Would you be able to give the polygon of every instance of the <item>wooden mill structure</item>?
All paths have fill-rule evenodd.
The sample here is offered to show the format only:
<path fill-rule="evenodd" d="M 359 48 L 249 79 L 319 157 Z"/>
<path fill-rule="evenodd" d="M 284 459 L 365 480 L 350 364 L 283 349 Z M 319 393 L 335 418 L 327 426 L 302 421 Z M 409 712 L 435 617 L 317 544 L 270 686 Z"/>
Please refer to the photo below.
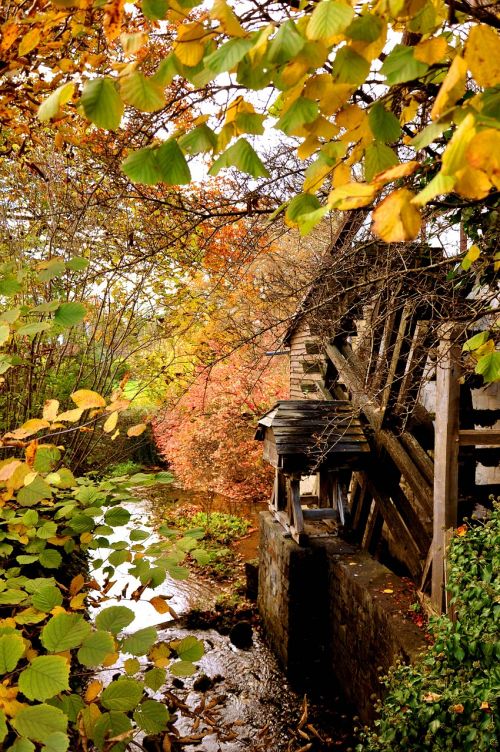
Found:
<path fill-rule="evenodd" d="M 383 246 L 367 236 L 364 211 L 350 211 L 286 334 L 283 344 L 290 352 L 290 401 L 278 403 L 260 422 L 257 437 L 265 442 L 265 456 L 276 468 L 276 481 L 270 509 L 296 538 L 303 543 L 306 520 L 340 517 L 348 536 L 374 555 L 383 549 L 409 573 L 422 591 L 431 590 L 432 603 L 437 612 L 446 607 L 446 546 L 450 531 L 477 500 L 484 503 L 490 493 L 500 495 L 500 384 L 486 388 L 465 364 L 461 344 L 475 332 L 469 322 L 495 316 L 490 297 L 472 296 L 465 286 L 458 294 L 447 278 L 458 261 L 426 243 Z M 300 497 L 300 478 L 313 472 L 318 474 L 317 493 Z M 488 467 L 491 483 L 478 486 L 476 480 L 478 462 Z M 352 442 L 354 434 L 360 440 L 356 448 Z M 341 448 L 350 445 L 350 456 Z"/>

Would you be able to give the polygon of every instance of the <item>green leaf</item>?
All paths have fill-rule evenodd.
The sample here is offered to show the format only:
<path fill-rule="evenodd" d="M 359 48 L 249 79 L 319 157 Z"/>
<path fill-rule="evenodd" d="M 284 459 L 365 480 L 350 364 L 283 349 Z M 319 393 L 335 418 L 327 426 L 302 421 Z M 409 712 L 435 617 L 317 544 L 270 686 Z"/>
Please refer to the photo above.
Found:
<path fill-rule="evenodd" d="M 201 659 L 204 654 L 204 643 L 193 636 L 188 636 L 182 640 L 176 648 L 176 651 L 180 659 L 193 662 Z"/>
<path fill-rule="evenodd" d="M 370 70 L 370 63 L 364 58 L 349 47 L 343 47 L 336 54 L 332 69 L 334 75 L 337 83 L 349 83 L 355 85 L 361 85 L 366 79 Z"/>
<path fill-rule="evenodd" d="M 196 672 L 196 668 L 192 662 L 186 661 L 181 660 L 174 663 L 170 667 L 170 673 L 175 676 L 182 677 L 190 676 Z"/>
<path fill-rule="evenodd" d="M 214 163 L 210 169 L 209 174 L 214 177 L 222 168 L 229 167 L 234 167 L 244 173 L 249 174 L 255 178 L 262 177 L 269 177 L 269 174 L 259 157 L 252 147 L 246 139 L 241 138 L 232 146 L 227 149 Z"/>
<path fill-rule="evenodd" d="M 46 568 L 51 569 L 56 569 L 60 567 L 62 563 L 62 557 L 60 553 L 56 550 L 52 548 L 47 548 L 42 551 L 39 556 L 39 560 L 41 565 Z"/>
<path fill-rule="evenodd" d="M 7 752 L 35 752 L 35 745 L 27 739 L 18 737 L 14 742 L 8 749 Z"/>
<path fill-rule="evenodd" d="M 0 675 L 13 671 L 25 651 L 26 647 L 20 633 L 13 633 L 0 636 Z"/>
<path fill-rule="evenodd" d="M 356 18 L 345 31 L 346 36 L 356 41 L 373 42 L 377 40 L 380 36 L 383 28 L 383 21 L 377 16 L 368 14 Z"/>
<path fill-rule="evenodd" d="M 58 259 L 51 259 L 46 265 L 38 274 L 38 277 L 41 282 L 47 282 L 55 278 L 61 277 L 64 273 L 66 269 L 65 263 Z"/>
<path fill-rule="evenodd" d="M 69 689 L 69 667 L 66 659 L 60 656 L 39 656 L 33 660 L 31 664 L 19 675 L 19 686 L 24 695 L 29 699 L 42 701 L 52 697 L 61 692 Z"/>
<path fill-rule="evenodd" d="M 95 723 L 93 730 L 93 740 L 99 749 L 109 749 L 114 750 L 123 749 L 123 747 L 116 745 L 110 746 L 106 744 L 106 739 L 112 739 L 119 737 L 132 731 L 132 722 L 124 712 L 111 711 L 103 714 Z"/>
<path fill-rule="evenodd" d="M 2 279 L 0 279 L 0 295 L 7 297 L 9 297 L 21 291 L 22 287 L 21 283 L 17 281 L 16 277 L 5 277 Z"/>
<path fill-rule="evenodd" d="M 62 604 L 63 598 L 61 592 L 57 586 L 49 585 L 41 588 L 32 595 L 32 605 L 39 610 L 47 613 L 51 611 L 53 608 Z"/>
<path fill-rule="evenodd" d="M 297 223 L 299 220 L 301 215 L 310 213 L 322 207 L 316 196 L 307 193 L 303 193 L 294 197 L 289 204 L 286 211 L 286 219 L 293 224 Z"/>
<path fill-rule="evenodd" d="M 54 445 L 41 445 L 37 448 L 33 467 L 36 472 L 45 473 L 49 473 L 57 464 L 61 458 L 61 451 Z"/>
<path fill-rule="evenodd" d="M 41 752 L 66 752 L 69 747 L 69 739 L 67 735 L 61 732 L 55 732 L 48 737 L 43 748 L 42 748 Z"/>
<path fill-rule="evenodd" d="M 59 709 L 46 704 L 41 704 L 24 708 L 18 712 L 11 722 L 12 725 L 17 732 L 23 736 L 36 741 L 45 742 L 49 739 L 51 735 L 57 732 L 65 733 L 66 731 L 68 720 L 67 716 Z"/>
<path fill-rule="evenodd" d="M 354 16 L 354 10 L 352 7 L 334 0 L 322 0 L 316 6 L 311 16 L 307 29 L 307 35 L 310 40 L 323 40 L 327 42 L 331 38 L 343 32 L 350 24 Z"/>
<path fill-rule="evenodd" d="M 144 682 L 145 686 L 151 689 L 156 692 L 163 686 L 166 680 L 166 672 L 164 668 L 154 667 L 144 673 Z"/>
<path fill-rule="evenodd" d="M 72 302 L 64 303 L 59 306 L 55 313 L 54 318 L 55 323 L 65 328 L 68 328 L 76 325 L 82 322 L 87 312 L 85 307 L 82 303 Z"/>
<path fill-rule="evenodd" d="M 180 147 L 188 154 L 193 155 L 210 151 L 216 148 L 217 144 L 217 137 L 213 130 L 209 128 L 206 124 L 202 124 L 180 138 L 178 142 Z"/>
<path fill-rule="evenodd" d="M 500 351 L 495 351 L 480 358 L 475 368 L 475 372 L 483 376 L 485 382 L 491 383 L 500 381 Z"/>
<path fill-rule="evenodd" d="M 365 176 L 365 180 L 369 182 L 379 173 L 388 168 L 398 163 L 398 158 L 394 151 L 384 143 L 377 141 L 369 145 L 366 150 L 364 160 Z"/>
<path fill-rule="evenodd" d="M 166 729 L 170 716 L 166 707 L 162 702 L 152 700 L 145 700 L 137 709 L 133 715 L 135 721 L 141 729 L 150 734 L 158 734 Z"/>
<path fill-rule="evenodd" d="M 146 540 L 150 537 L 151 533 L 150 532 L 138 529 L 135 529 L 130 532 L 130 540 L 133 542 L 142 541 Z"/>
<path fill-rule="evenodd" d="M 0 710 L 0 743 L 4 741 L 5 737 L 7 736 L 8 730 L 5 717 L 3 710 Z"/>
<path fill-rule="evenodd" d="M 77 657 L 80 663 L 88 667 L 99 666 L 108 655 L 114 651 L 114 640 L 112 636 L 109 632 L 99 630 L 93 632 L 85 638 L 80 649 L 78 650 Z"/>
<path fill-rule="evenodd" d="M 9 588 L 0 592 L 0 605 L 16 605 L 22 602 L 27 598 L 27 594 L 22 590 L 11 588 Z"/>
<path fill-rule="evenodd" d="M 12 367 L 13 363 L 12 358 L 3 354 L 0 354 L 0 375 L 4 374 L 5 373 Z"/>
<path fill-rule="evenodd" d="M 101 697 L 101 703 L 106 709 L 126 712 L 135 709 L 139 702 L 143 694 L 143 687 L 138 681 L 128 678 L 123 678 L 114 681 L 103 690 Z"/>
<path fill-rule="evenodd" d="M 170 185 L 182 185 L 190 182 L 191 176 L 189 168 L 185 158 L 178 144 L 174 139 L 170 139 L 163 144 L 156 151 L 156 158 L 160 179 L 160 181 Z"/>
<path fill-rule="evenodd" d="M 205 66 L 211 71 L 217 75 L 232 69 L 239 63 L 253 45 L 253 40 L 244 38 L 231 39 L 205 58 Z"/>
<path fill-rule="evenodd" d="M 125 653 L 129 653 L 136 656 L 146 655 L 158 638 L 157 630 L 153 627 L 146 627 L 124 638 L 122 643 L 121 650 Z"/>
<path fill-rule="evenodd" d="M 291 60 L 297 56 L 307 42 L 297 29 L 296 24 L 290 19 L 281 25 L 273 39 L 271 40 L 266 57 L 270 62 L 281 65 Z"/>
<path fill-rule="evenodd" d="M 114 507 L 105 512 L 104 519 L 107 524 L 113 527 L 126 525 L 130 521 L 131 515 L 129 511 L 122 507 Z"/>
<path fill-rule="evenodd" d="M 166 102 L 162 85 L 153 79 L 145 76 L 140 71 L 136 71 L 120 80 L 120 88 L 123 99 L 127 104 L 131 105 L 144 112 L 153 112 L 161 109 L 165 106 Z"/>
<path fill-rule="evenodd" d="M 115 85 L 115 81 L 111 78 L 107 77 L 91 79 L 85 83 L 81 98 L 81 102 L 86 117 L 99 127 L 108 130 L 115 130 L 119 127 L 123 113 L 124 107 Z"/>
<path fill-rule="evenodd" d="M 13 308 L 15 309 L 5 310 L 0 313 L 0 321 L 8 323 L 14 323 L 18 319 L 21 314 L 21 308 Z"/>
<path fill-rule="evenodd" d="M 41 641 L 44 647 L 50 652 L 60 652 L 74 648 L 79 647 L 91 631 L 91 627 L 89 623 L 85 621 L 81 615 L 75 614 L 58 614 L 51 619 L 43 629 L 41 633 Z"/>
<path fill-rule="evenodd" d="M 134 621 L 135 615 L 132 610 L 124 606 L 111 606 L 99 612 L 96 617 L 95 622 L 96 628 L 108 631 L 115 635 L 128 626 Z"/>
<path fill-rule="evenodd" d="M 89 266 L 90 262 L 86 259 L 82 257 L 74 257 L 66 262 L 66 267 L 70 270 L 76 272 L 84 271 Z"/>
<path fill-rule="evenodd" d="M 165 18 L 168 8 L 168 4 L 167 0 L 142 0 L 142 10 L 145 17 L 151 20 L 161 20 Z"/>
<path fill-rule="evenodd" d="M 376 139 L 385 143 L 391 143 L 397 140 L 401 132 L 401 127 L 399 121 L 393 113 L 386 110 L 383 104 L 379 102 L 377 102 L 370 108 L 369 117 L 369 124 L 373 134 Z"/>
<path fill-rule="evenodd" d="M 17 494 L 17 502 L 22 506 L 32 506 L 40 501 L 52 498 L 52 490 L 48 484 L 39 476 L 36 476 L 32 482 L 28 486 L 24 486 Z"/>
<path fill-rule="evenodd" d="M 17 334 L 21 336 L 33 336 L 42 332 L 46 331 L 51 328 L 51 323 L 46 321 L 44 322 L 36 322 L 25 324 L 17 330 Z"/>
<path fill-rule="evenodd" d="M 288 135 L 292 135 L 305 124 L 312 122 L 318 117 L 319 111 L 319 107 L 317 103 L 311 100 L 301 96 L 296 99 L 277 123 L 276 127 Z"/>
<path fill-rule="evenodd" d="M 489 330 L 479 332 L 465 342 L 462 348 L 462 352 L 471 352 L 477 349 L 488 341 L 490 334 Z"/>
<path fill-rule="evenodd" d="M 381 68 L 381 73 L 386 76 L 387 84 L 390 86 L 419 78 L 427 72 L 429 66 L 426 64 L 415 59 L 413 53 L 415 48 L 402 45 L 396 45 L 386 58 Z"/>
<path fill-rule="evenodd" d="M 75 694 L 64 695 L 60 698 L 54 698 L 48 701 L 49 704 L 62 710 L 68 718 L 71 723 L 76 723 L 79 712 L 86 706 L 84 702 L 80 696 Z"/>
<path fill-rule="evenodd" d="M 61 106 L 70 100 L 73 94 L 75 86 L 71 81 L 58 87 L 40 106 L 37 113 L 38 117 L 41 122 L 46 122 L 58 116 Z"/>
<path fill-rule="evenodd" d="M 8 324 L 0 323 L 0 346 L 6 343 L 9 338 L 10 334 L 10 328 Z"/>
<path fill-rule="evenodd" d="M 156 151 L 151 148 L 147 147 L 133 152 L 122 162 L 122 169 L 129 179 L 135 182 L 147 185 L 154 185 L 160 181 L 160 176 L 156 156 Z"/>

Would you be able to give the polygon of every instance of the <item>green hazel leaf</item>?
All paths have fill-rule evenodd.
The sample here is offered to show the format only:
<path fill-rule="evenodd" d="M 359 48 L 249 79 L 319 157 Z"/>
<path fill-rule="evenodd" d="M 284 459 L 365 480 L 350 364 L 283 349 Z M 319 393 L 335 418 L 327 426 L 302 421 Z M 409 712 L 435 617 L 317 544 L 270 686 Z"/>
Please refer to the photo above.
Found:
<path fill-rule="evenodd" d="M 14 323 L 18 319 L 21 314 L 21 308 L 15 308 L 13 309 L 5 310 L 0 313 L 0 322 L 10 323 L 8 324 Z"/>
<path fill-rule="evenodd" d="M 161 61 L 153 77 L 156 82 L 164 87 L 170 84 L 175 76 L 180 74 L 178 68 L 179 62 L 172 53 Z"/>
<path fill-rule="evenodd" d="M 1 375 L 5 373 L 12 367 L 13 363 L 11 358 L 10 357 L 3 354 L 0 354 L 0 375 Z"/>
<path fill-rule="evenodd" d="M 136 658 L 130 658 L 125 660 L 123 665 L 127 675 L 132 676 L 137 673 L 138 673 L 141 668 L 140 661 Z"/>
<path fill-rule="evenodd" d="M 429 67 L 428 65 L 414 58 L 414 48 L 402 45 L 396 45 L 383 62 L 380 71 L 386 78 L 387 84 L 390 86 L 419 78 L 426 73 Z"/>
<path fill-rule="evenodd" d="M 108 130 L 117 130 L 120 124 L 124 109 L 123 103 L 117 91 L 114 79 L 107 77 L 91 79 L 85 83 L 80 100 L 86 117 L 99 127 Z"/>
<path fill-rule="evenodd" d="M 9 588 L 0 592 L 0 605 L 16 605 L 24 601 L 27 597 L 27 593 L 22 590 Z"/>
<path fill-rule="evenodd" d="M 166 680 L 166 671 L 164 668 L 154 667 L 144 673 L 144 677 L 143 677 L 145 686 L 156 692 L 163 686 Z"/>
<path fill-rule="evenodd" d="M 337 53 L 333 64 L 332 71 L 337 83 L 349 83 L 355 85 L 360 85 L 365 82 L 370 70 L 370 62 L 349 47 L 343 47 Z"/>
<path fill-rule="evenodd" d="M 256 113 L 244 113 L 244 112 L 237 115 L 235 123 L 240 132 L 256 135 L 260 135 L 264 134 L 264 129 L 263 122 L 267 116 Z"/>
<path fill-rule="evenodd" d="M 105 740 L 121 737 L 133 730 L 131 721 L 124 712 L 112 711 L 107 713 L 103 713 L 94 724 L 93 729 L 93 740 L 99 749 L 110 749 L 115 751 L 125 749 L 121 746 L 115 745 L 109 747 Z"/>
<path fill-rule="evenodd" d="M 87 269 L 90 263 L 89 260 L 82 257 L 74 257 L 66 262 L 66 267 L 70 270 L 76 272 L 85 271 L 83 270 Z"/>
<path fill-rule="evenodd" d="M 175 140 L 171 139 L 162 144 L 156 151 L 156 159 L 161 182 L 171 185 L 183 185 L 189 183 L 191 179 L 191 174 L 185 158 L 179 146 Z"/>
<path fill-rule="evenodd" d="M 39 588 L 32 596 L 32 605 L 39 610 L 47 613 L 57 606 L 61 606 L 63 599 L 62 594 L 58 587 L 51 585 L 50 585 Z"/>
<path fill-rule="evenodd" d="M 37 116 L 41 122 L 46 122 L 58 116 L 61 105 L 67 102 L 72 97 L 74 89 L 74 83 L 70 82 L 60 86 L 45 100 L 41 104 L 38 109 Z"/>
<path fill-rule="evenodd" d="M 131 609 L 124 606 L 111 606 L 100 611 L 97 615 L 95 620 L 95 624 L 98 629 L 108 631 L 115 635 L 131 624 L 135 618 L 135 614 Z"/>
<path fill-rule="evenodd" d="M 8 730 L 5 717 L 3 710 L 0 710 L 0 743 L 4 741 L 5 737 L 7 736 Z"/>
<path fill-rule="evenodd" d="M 61 732 L 55 732 L 48 737 L 43 748 L 42 748 L 41 752 L 67 752 L 69 745 L 69 739 L 67 735 Z"/>
<path fill-rule="evenodd" d="M 0 346 L 6 343 L 9 338 L 10 334 L 10 328 L 8 324 L 5 324 L 0 322 Z"/>
<path fill-rule="evenodd" d="M 363 15 L 363 16 L 356 18 L 345 31 L 346 36 L 356 41 L 373 42 L 377 40 L 380 36 L 383 28 L 383 22 L 378 16 L 372 15 Z"/>
<path fill-rule="evenodd" d="M 146 627 L 124 638 L 122 642 L 121 649 L 122 652 L 131 654 L 135 656 L 141 656 L 147 654 L 158 638 L 157 630 L 153 627 Z"/>
<path fill-rule="evenodd" d="M 146 540 L 150 537 L 151 533 L 147 531 L 142 530 L 138 529 L 140 530 L 132 530 L 129 537 L 132 542 L 142 541 Z"/>
<path fill-rule="evenodd" d="M 398 164 L 398 160 L 397 156 L 393 150 L 385 144 L 378 141 L 373 142 L 375 143 L 369 145 L 365 152 L 364 160 L 365 178 L 369 183 L 377 174 L 390 167 Z"/>
<path fill-rule="evenodd" d="M 36 531 L 36 536 L 40 539 L 47 540 L 53 537 L 57 534 L 58 527 L 57 523 L 51 521 L 47 521 L 42 524 Z"/>
<path fill-rule="evenodd" d="M 483 376 L 485 382 L 491 383 L 500 381 L 500 351 L 495 351 L 480 358 L 475 368 L 475 372 Z"/>
<path fill-rule="evenodd" d="M 25 651 L 26 647 L 20 633 L 13 633 L 0 636 L 0 674 L 2 675 L 14 670 Z"/>
<path fill-rule="evenodd" d="M 354 9 L 346 4 L 332 0 L 322 0 L 316 6 L 310 18 L 307 28 L 307 35 L 310 40 L 323 40 L 328 41 L 330 38 L 342 33 L 350 24 L 354 16 Z"/>
<path fill-rule="evenodd" d="M 469 352 L 473 351 L 477 349 L 488 341 L 490 334 L 489 330 L 479 332 L 465 342 L 462 348 L 462 352 Z"/>
<path fill-rule="evenodd" d="M 193 662 L 201 659 L 204 654 L 204 643 L 193 636 L 188 636 L 180 642 L 176 648 L 176 651 L 180 659 L 187 661 Z"/>
<path fill-rule="evenodd" d="M 170 673 L 176 676 L 181 677 L 185 677 L 193 675 L 196 671 L 196 668 L 192 662 L 186 661 L 181 660 L 174 663 L 170 666 Z"/>
<path fill-rule="evenodd" d="M 84 640 L 81 647 L 78 651 L 77 656 L 79 662 L 88 667 L 92 667 L 100 665 L 108 655 L 114 651 L 114 640 L 111 634 L 105 631 L 98 630 L 93 632 L 87 637 Z"/>
<path fill-rule="evenodd" d="M 238 64 L 255 43 L 251 40 L 246 38 L 231 39 L 205 58 L 205 67 L 217 75 L 232 69 Z"/>
<path fill-rule="evenodd" d="M 50 699 L 47 704 L 58 708 L 62 710 L 68 718 L 71 723 L 75 723 L 77 720 L 79 712 L 85 707 L 85 703 L 80 696 L 75 694 L 67 695 L 66 694 L 62 696 L 63 697 Z"/>
<path fill-rule="evenodd" d="M 16 277 L 5 277 L 2 279 L 0 279 L 0 295 L 7 297 L 9 297 L 21 291 L 22 287 L 21 283 L 17 281 Z"/>
<path fill-rule="evenodd" d="M 41 642 L 48 652 L 60 652 L 81 646 L 84 639 L 88 636 L 91 631 L 91 625 L 83 619 L 83 616 L 76 614 L 59 614 L 55 616 L 46 624 L 41 633 Z"/>
<path fill-rule="evenodd" d="M 209 552 L 204 549 L 199 548 L 191 551 L 191 555 L 199 566 L 205 566 L 210 563 L 212 558 Z"/>
<path fill-rule="evenodd" d="M 217 145 L 217 137 L 213 130 L 205 124 L 201 124 L 195 128 L 190 132 L 179 138 L 178 143 L 182 150 L 192 156 L 214 150 Z"/>
<path fill-rule="evenodd" d="M 134 679 L 126 678 L 121 678 L 113 682 L 104 689 L 100 698 L 102 706 L 109 710 L 113 710 L 127 712 L 135 709 L 143 695 L 143 685 Z"/>
<path fill-rule="evenodd" d="M 174 579 L 179 581 L 187 579 L 189 576 L 189 571 L 186 567 L 182 567 L 175 564 L 169 564 L 167 567 L 168 574 Z"/>
<path fill-rule="evenodd" d="M 19 675 L 19 687 L 22 692 L 28 699 L 43 701 L 65 690 L 69 690 L 69 667 L 66 659 L 60 656 L 39 656 L 33 660 L 31 664 Z"/>
<path fill-rule="evenodd" d="M 54 259 L 49 262 L 38 274 L 38 279 L 42 282 L 47 282 L 52 280 L 52 279 L 61 277 L 65 272 L 66 268 L 64 262 L 58 259 Z"/>
<path fill-rule="evenodd" d="M 157 734 L 165 730 L 170 719 L 169 713 L 165 705 L 157 700 L 145 700 L 137 709 L 134 713 L 133 717 L 138 726 L 148 734 Z"/>
<path fill-rule="evenodd" d="M 120 89 L 123 99 L 127 104 L 131 105 L 144 112 L 154 112 L 163 108 L 166 103 L 163 87 L 158 81 L 147 77 L 139 71 L 135 72 L 125 77 L 120 80 Z"/>
<path fill-rule="evenodd" d="M 234 167 L 244 173 L 249 174 L 255 178 L 262 177 L 269 177 L 269 172 L 265 167 L 257 154 L 247 140 L 242 138 L 237 141 L 234 145 L 230 147 L 217 159 L 209 170 L 209 174 L 213 176 L 217 175 L 220 169 L 227 167 Z"/>
<path fill-rule="evenodd" d="M 45 743 L 50 736 L 57 732 L 65 733 L 66 731 L 68 720 L 67 716 L 59 709 L 46 704 L 40 704 L 26 707 L 19 711 L 11 721 L 11 725 L 20 735 L 36 741 Z"/>
<path fill-rule="evenodd" d="M 142 0 L 142 9 L 144 16 L 150 20 L 161 20 L 165 18 L 168 8 L 168 4 L 167 0 Z"/>
<path fill-rule="evenodd" d="M 273 39 L 270 42 L 266 57 L 271 62 L 277 65 L 281 65 L 291 60 L 297 56 L 307 42 L 297 29 L 296 24 L 290 19 L 281 25 Z"/>
<path fill-rule="evenodd" d="M 39 476 L 36 476 L 34 480 L 27 486 L 25 486 L 17 493 L 17 502 L 22 506 L 31 506 L 43 500 L 51 498 L 53 494 L 52 490 L 48 484 Z"/>
<path fill-rule="evenodd" d="M 318 117 L 319 111 L 319 107 L 317 103 L 304 97 L 298 97 L 281 117 L 277 122 L 276 127 L 288 135 L 292 135 L 305 124 L 312 122 Z"/>
<path fill-rule="evenodd" d="M 129 521 L 131 517 L 130 512 L 122 507 L 114 507 L 105 512 L 104 519 L 107 524 L 113 527 L 126 525 Z"/>
<path fill-rule="evenodd" d="M 68 302 L 60 305 L 56 311 L 54 317 L 54 321 L 60 326 L 67 328 L 80 324 L 84 319 L 87 312 L 85 307 L 82 303 L 72 302 Z"/>
<path fill-rule="evenodd" d="M 391 143 L 395 141 L 399 138 L 401 131 L 400 123 L 394 114 L 385 109 L 384 105 L 377 101 L 371 108 L 368 116 L 370 128 L 375 138 L 379 141 L 386 143 Z"/>
<path fill-rule="evenodd" d="M 51 300 L 40 304 L 34 307 L 29 309 L 29 313 L 51 313 L 55 311 L 60 306 L 60 301 L 56 300 Z"/>
<path fill-rule="evenodd" d="M 35 752 L 35 746 L 32 742 L 25 738 L 18 737 L 14 742 L 8 749 L 7 752 Z"/>
<path fill-rule="evenodd" d="M 161 181 L 156 156 L 156 151 L 149 147 L 147 147 L 133 152 L 123 161 L 121 166 L 123 171 L 131 181 L 148 185 L 153 185 Z"/>
<path fill-rule="evenodd" d="M 44 473 L 50 473 L 61 459 L 61 451 L 54 445 L 41 445 L 37 447 L 33 469 L 37 472 Z"/>
<path fill-rule="evenodd" d="M 297 222 L 302 214 L 308 214 L 322 207 L 316 196 L 306 193 L 295 196 L 290 202 L 286 211 L 286 219 L 295 224 Z"/>
<path fill-rule="evenodd" d="M 62 557 L 60 553 L 56 550 L 52 548 L 47 548 L 42 551 L 39 556 L 39 560 L 41 565 L 45 568 L 50 569 L 56 569 L 60 567 L 62 563 Z"/>
<path fill-rule="evenodd" d="M 34 336 L 51 328 L 52 324 L 49 322 L 32 322 L 34 323 L 29 323 L 22 326 L 17 330 L 17 334 L 21 336 Z"/>

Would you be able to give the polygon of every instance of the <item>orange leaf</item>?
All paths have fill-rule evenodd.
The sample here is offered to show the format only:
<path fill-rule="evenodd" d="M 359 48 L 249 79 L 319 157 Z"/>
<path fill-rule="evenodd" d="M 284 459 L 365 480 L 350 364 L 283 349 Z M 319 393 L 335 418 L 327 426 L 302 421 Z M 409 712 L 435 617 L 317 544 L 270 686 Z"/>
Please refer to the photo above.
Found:
<path fill-rule="evenodd" d="M 170 607 L 164 598 L 160 596 L 156 596 L 148 600 L 158 613 L 163 614 L 170 612 Z"/>
<path fill-rule="evenodd" d="M 130 427 L 127 431 L 127 436 L 131 437 L 135 437 L 139 436 L 146 430 L 147 426 L 147 425 L 143 423 Z"/>
<path fill-rule="evenodd" d="M 86 703 L 90 703 L 98 697 L 102 690 L 103 686 L 101 682 L 97 680 L 92 680 L 89 684 L 85 692 L 84 698 Z"/>
<path fill-rule="evenodd" d="M 416 194 L 404 188 L 395 191 L 390 194 L 378 205 L 373 213 L 373 233 L 386 242 L 402 242 L 415 239 L 419 234 L 421 226 L 421 217 L 419 211 L 410 203 Z"/>
<path fill-rule="evenodd" d="M 85 583 L 84 577 L 81 573 L 72 578 L 70 585 L 69 590 L 72 596 L 76 595 L 81 590 Z"/>

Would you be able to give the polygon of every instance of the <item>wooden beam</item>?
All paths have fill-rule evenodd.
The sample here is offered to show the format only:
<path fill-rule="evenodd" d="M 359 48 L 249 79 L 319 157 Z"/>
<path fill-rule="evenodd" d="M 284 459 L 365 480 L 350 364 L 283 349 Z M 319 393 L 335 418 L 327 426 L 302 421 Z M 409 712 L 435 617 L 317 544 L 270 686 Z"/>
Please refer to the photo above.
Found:
<path fill-rule="evenodd" d="M 466 429 L 458 431 L 458 439 L 460 446 L 500 446 L 500 430 L 496 429 Z"/>
<path fill-rule="evenodd" d="M 446 548 L 446 531 L 450 528 L 455 527 L 457 522 L 459 426 L 460 370 L 459 364 L 460 350 L 456 336 L 456 327 L 448 324 L 442 331 L 437 353 L 436 380 L 436 408 L 434 464 L 434 505 L 432 555 L 432 585 L 431 598 L 433 606 L 439 613 L 444 609 L 444 572 Z"/>

